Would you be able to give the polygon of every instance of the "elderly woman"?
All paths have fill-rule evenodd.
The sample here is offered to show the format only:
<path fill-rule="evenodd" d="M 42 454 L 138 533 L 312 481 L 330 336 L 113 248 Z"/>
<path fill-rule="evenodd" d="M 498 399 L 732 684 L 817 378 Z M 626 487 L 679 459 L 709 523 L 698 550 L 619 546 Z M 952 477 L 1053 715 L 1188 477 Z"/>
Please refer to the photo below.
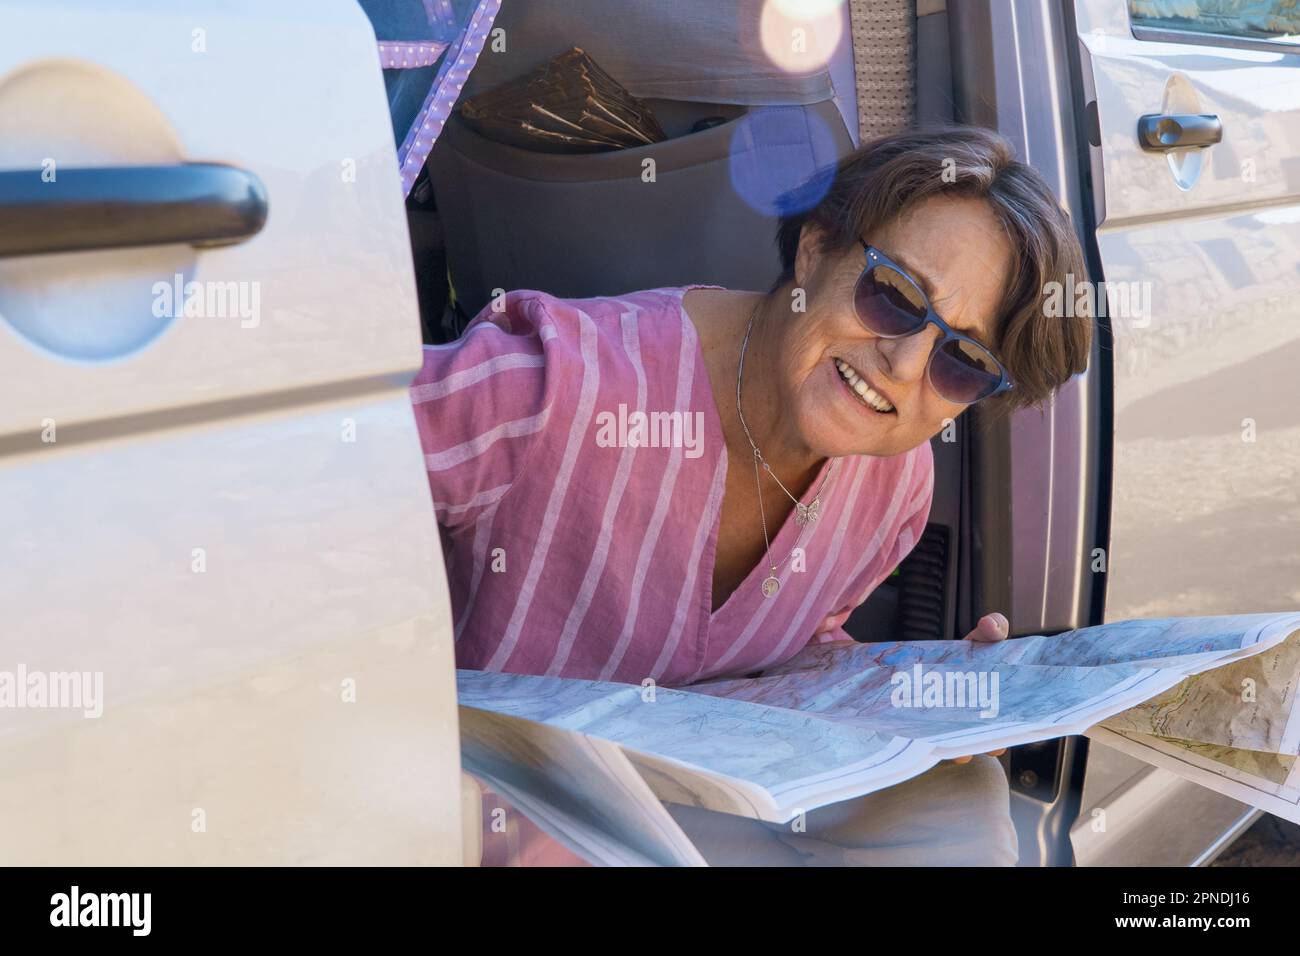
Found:
<path fill-rule="evenodd" d="M 1067 216 L 1035 170 L 1014 160 L 1009 143 L 987 130 L 951 128 L 878 139 L 842 160 L 827 188 L 782 219 L 777 237 L 784 273 L 767 294 L 700 286 L 643 291 L 610 298 L 563 300 L 535 291 L 510 292 L 485 309 L 458 342 L 428 348 L 412 392 L 451 585 L 458 665 L 467 668 L 673 686 L 759 671 L 788 660 L 812 640 L 849 640 L 841 625 L 915 545 L 926 523 L 934 484 L 930 438 L 977 401 L 997 412 L 1039 404 L 1087 363 L 1089 321 L 1045 317 L 1041 305 L 1045 284 L 1084 274 L 1081 252 Z M 712 863 L 1013 864 L 1017 856 L 1005 776 L 990 754 L 962 763 L 945 763 L 905 784 L 808 814 L 801 831 L 684 807 L 669 808 Z M 503 799 L 485 790 L 485 862 L 576 862 L 575 858 L 522 819 L 494 828 Z M 1002 640 L 1008 621 L 997 612 L 982 618 L 969 640 Z"/>

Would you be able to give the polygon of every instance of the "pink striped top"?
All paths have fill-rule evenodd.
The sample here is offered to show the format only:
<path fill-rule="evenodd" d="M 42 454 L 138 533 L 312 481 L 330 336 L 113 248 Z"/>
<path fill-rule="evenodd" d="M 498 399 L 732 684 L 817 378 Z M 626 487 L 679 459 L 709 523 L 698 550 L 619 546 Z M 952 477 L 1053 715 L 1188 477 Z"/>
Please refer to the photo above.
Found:
<path fill-rule="evenodd" d="M 644 291 L 616 297 L 564 301 L 533 290 L 505 294 L 498 311 L 485 309 L 456 343 L 425 347 L 423 367 L 411 390 L 452 593 L 458 667 L 677 686 L 708 678 L 751 673 L 787 660 L 808 643 L 830 615 L 860 604 L 910 551 L 926 523 L 932 495 L 933 463 L 929 443 L 894 457 L 853 456 L 841 460 L 817 521 L 802 528 L 790 517 L 771 540 L 777 562 L 797 546 L 803 550 L 779 569 L 780 591 L 769 599 L 760 590 L 767 563 L 759 564 L 716 612 L 711 610 L 712 570 L 727 464 L 723 434 L 695 329 L 680 304 L 688 287 Z"/>

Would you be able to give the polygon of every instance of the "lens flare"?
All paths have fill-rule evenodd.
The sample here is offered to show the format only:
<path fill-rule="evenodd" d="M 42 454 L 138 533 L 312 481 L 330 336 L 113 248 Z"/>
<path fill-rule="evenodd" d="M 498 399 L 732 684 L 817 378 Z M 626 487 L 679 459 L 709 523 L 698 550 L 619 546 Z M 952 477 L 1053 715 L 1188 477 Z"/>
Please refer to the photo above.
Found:
<path fill-rule="evenodd" d="M 825 68 L 843 37 L 842 0 L 767 0 L 760 17 L 759 32 L 764 53 L 774 65 L 786 72 L 794 74 L 806 74 Z"/>
<path fill-rule="evenodd" d="M 822 199 L 833 181 L 837 142 L 824 122 L 801 107 L 756 108 L 736 123 L 730 145 L 730 168 L 732 183 L 736 193 L 761 215 L 774 218 L 810 208 Z"/>
<path fill-rule="evenodd" d="M 771 0 L 772 4 L 787 16 L 798 19 L 819 18 L 838 13 L 845 4 L 847 0 Z"/>

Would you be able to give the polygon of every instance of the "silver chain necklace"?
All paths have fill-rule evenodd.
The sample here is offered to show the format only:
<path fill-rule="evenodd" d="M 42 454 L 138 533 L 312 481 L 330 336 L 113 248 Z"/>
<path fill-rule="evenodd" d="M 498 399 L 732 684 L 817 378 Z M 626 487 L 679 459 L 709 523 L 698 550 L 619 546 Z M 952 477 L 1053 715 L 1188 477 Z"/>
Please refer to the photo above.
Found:
<path fill-rule="evenodd" d="M 798 541 L 779 565 L 773 562 L 762 494 L 761 470 L 766 471 L 796 507 L 795 521 L 801 528 L 805 528 L 817 520 L 820 512 L 821 498 L 838 464 L 839 458 L 833 459 L 812 500 L 806 505 L 793 496 L 775 474 L 757 446 L 744 418 L 741 401 L 744 359 L 761 300 L 751 313 L 742 345 L 738 369 L 736 397 L 737 414 L 743 430 L 753 450 L 756 484 L 760 508 L 760 515 L 770 573 L 760 587 L 765 598 L 773 597 L 781 587 L 776 571 L 789 560 L 798 546 Z"/>

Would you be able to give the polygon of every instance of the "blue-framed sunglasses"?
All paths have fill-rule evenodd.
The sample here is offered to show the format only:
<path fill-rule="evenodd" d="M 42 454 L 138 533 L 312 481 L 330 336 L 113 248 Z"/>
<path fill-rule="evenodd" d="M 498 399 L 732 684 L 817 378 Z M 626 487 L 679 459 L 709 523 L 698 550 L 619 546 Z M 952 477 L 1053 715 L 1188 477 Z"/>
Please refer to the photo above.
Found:
<path fill-rule="evenodd" d="M 956 404 L 971 404 L 1011 389 L 1013 384 L 1004 367 L 986 347 L 970 337 L 954 330 L 937 315 L 920 287 L 904 269 L 875 247 L 862 242 L 867 262 L 855 286 L 853 304 L 858 320 L 873 334 L 886 338 L 897 338 L 919 333 L 931 322 L 939 327 L 943 335 L 935 344 L 927 363 L 927 376 L 932 387 L 941 398 Z"/>

